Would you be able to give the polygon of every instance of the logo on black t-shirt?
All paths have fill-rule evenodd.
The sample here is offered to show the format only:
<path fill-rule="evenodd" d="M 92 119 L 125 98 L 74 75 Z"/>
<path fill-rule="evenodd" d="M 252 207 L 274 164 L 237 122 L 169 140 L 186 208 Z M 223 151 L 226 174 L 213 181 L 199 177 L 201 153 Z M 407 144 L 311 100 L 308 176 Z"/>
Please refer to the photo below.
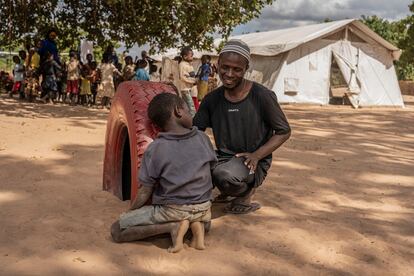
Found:
<path fill-rule="evenodd" d="M 228 109 L 228 112 L 239 112 L 239 109 L 235 108 L 237 109 Z"/>

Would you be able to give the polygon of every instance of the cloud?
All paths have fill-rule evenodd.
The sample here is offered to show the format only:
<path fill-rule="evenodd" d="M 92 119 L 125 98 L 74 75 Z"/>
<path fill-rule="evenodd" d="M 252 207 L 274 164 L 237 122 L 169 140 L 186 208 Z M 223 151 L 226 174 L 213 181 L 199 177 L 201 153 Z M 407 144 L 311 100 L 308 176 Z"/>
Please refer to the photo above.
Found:
<path fill-rule="evenodd" d="M 397 20 L 402 18 L 409 14 L 408 5 L 412 3 L 412 0 L 321 0 L 276 0 L 273 5 L 265 7 L 262 11 L 261 16 L 244 25 L 236 27 L 234 34 L 250 32 L 272 30 L 317 23 L 323 22 L 327 18 L 334 20 L 339 20 L 351 18 L 359 18 L 363 15 L 376 15 L 389 20 Z"/>

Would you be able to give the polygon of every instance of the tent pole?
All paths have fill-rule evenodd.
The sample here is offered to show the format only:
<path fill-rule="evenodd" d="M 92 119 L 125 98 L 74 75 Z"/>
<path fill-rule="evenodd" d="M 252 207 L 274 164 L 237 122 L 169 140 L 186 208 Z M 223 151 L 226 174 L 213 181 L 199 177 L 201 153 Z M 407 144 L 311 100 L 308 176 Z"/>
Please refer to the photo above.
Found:
<path fill-rule="evenodd" d="M 349 32 L 348 26 L 346 26 L 345 31 L 345 41 L 348 41 L 348 30 Z"/>

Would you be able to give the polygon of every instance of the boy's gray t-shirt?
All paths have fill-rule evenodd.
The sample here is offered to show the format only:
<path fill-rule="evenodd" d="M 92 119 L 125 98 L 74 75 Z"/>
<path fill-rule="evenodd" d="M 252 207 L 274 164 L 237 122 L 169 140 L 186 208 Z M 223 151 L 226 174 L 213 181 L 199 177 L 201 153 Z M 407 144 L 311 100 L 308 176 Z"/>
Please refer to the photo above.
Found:
<path fill-rule="evenodd" d="M 148 147 L 144 154 L 139 173 L 139 182 L 144 186 L 154 188 L 152 199 L 152 204 L 176 204 L 178 205 L 202 203 L 211 200 L 213 187 L 211 176 L 211 166 L 217 161 L 215 152 L 207 135 L 193 127 L 192 130 L 185 134 L 177 134 L 162 132 L 159 135 Z"/>

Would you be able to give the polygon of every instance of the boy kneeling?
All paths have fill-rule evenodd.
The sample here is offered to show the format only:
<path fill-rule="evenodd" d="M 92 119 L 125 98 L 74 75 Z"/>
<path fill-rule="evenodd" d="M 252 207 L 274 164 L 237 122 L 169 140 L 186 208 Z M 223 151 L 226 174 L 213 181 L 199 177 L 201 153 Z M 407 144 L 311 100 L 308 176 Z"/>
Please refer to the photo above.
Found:
<path fill-rule="evenodd" d="M 211 166 L 217 161 L 216 156 L 209 138 L 203 133 L 192 126 L 192 118 L 184 101 L 176 95 L 164 93 L 153 98 L 148 107 L 148 116 L 152 122 L 158 126 L 161 130 L 158 137 L 148 147 L 144 154 L 139 173 L 139 181 L 141 185 L 136 199 L 128 212 L 121 214 L 120 219 L 112 225 L 111 232 L 113 240 L 117 242 L 125 242 L 138 240 L 164 233 L 170 233 L 174 246 L 169 248 L 168 252 L 179 252 L 183 247 L 183 237 L 190 225 L 193 234 L 192 247 L 199 249 L 204 249 L 204 223 L 208 223 L 211 218 L 211 201 L 213 187 L 211 177 Z M 149 198 L 152 193 L 152 205 L 144 205 Z"/>

